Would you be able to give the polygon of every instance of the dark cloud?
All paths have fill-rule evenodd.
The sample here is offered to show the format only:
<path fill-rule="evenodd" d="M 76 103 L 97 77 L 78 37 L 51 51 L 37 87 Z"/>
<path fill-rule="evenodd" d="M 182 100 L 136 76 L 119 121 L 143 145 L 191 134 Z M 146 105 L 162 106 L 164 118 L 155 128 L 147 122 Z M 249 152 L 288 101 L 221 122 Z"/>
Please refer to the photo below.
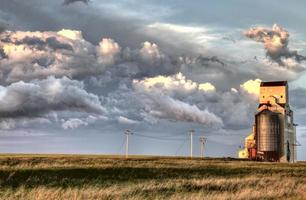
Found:
<path fill-rule="evenodd" d="M 46 42 L 49 47 L 55 50 L 60 49 L 64 49 L 68 50 L 73 51 L 73 49 L 71 45 L 66 43 L 62 43 L 58 41 L 56 37 L 50 37 L 46 39 Z"/>
<path fill-rule="evenodd" d="M 0 60 L 6 58 L 8 58 L 3 49 L 0 47 Z"/>
<path fill-rule="evenodd" d="M 36 36 L 30 37 L 32 36 L 27 36 L 19 40 L 12 41 L 9 37 L 7 34 L 5 38 L 5 36 L 1 38 L 1 41 L 4 42 L 8 43 L 8 42 L 12 43 L 16 45 L 20 45 L 24 44 L 25 45 L 34 46 L 39 50 L 44 50 L 46 46 L 54 50 L 60 49 L 64 49 L 72 51 L 73 49 L 71 45 L 69 44 L 60 42 L 56 37 L 52 36 L 45 39 L 44 38 L 40 38 Z"/>
<path fill-rule="evenodd" d="M 213 63 L 216 63 L 222 65 L 224 67 L 226 64 L 222 61 L 216 56 L 209 57 L 199 56 L 196 61 L 197 62 L 198 62 L 205 66 L 210 66 L 212 62 Z"/>
<path fill-rule="evenodd" d="M 242 73 L 244 78 L 257 76 L 257 73 L 244 68 L 250 63 L 245 62 L 241 63 L 232 61 L 215 56 L 172 56 L 162 51 L 157 44 L 150 42 L 145 42 L 137 49 L 123 48 L 111 38 L 103 38 L 100 43 L 96 46 L 83 39 L 81 32 L 70 30 L 64 30 L 57 32 L 13 32 L 7 31 L 2 34 L 3 40 L 8 58 L 2 61 L 2 80 L 7 84 L 11 82 L 22 80 L 31 82 L 32 79 L 37 78 L 43 80 L 51 74 L 58 77 L 67 76 L 81 80 L 86 80 L 86 90 L 101 96 L 103 105 L 107 111 L 109 119 L 119 123 L 123 121 L 138 122 L 133 124 L 151 123 L 155 121 L 165 120 L 198 123 L 207 126 L 212 126 L 236 129 L 249 127 L 253 118 L 252 114 L 256 108 L 256 98 L 246 92 L 240 88 Z M 69 117 L 63 123 L 66 128 L 85 126 L 87 122 L 83 119 L 71 120 L 77 118 Z M 20 111 L 15 111 L 17 116 L 25 114 Z M 148 88 L 149 81 L 157 82 Z M 3 115 L 9 118 L 11 113 Z M 20 53 L 27 56 L 16 56 Z M 224 87 L 219 91 L 220 84 Z M 216 84 L 217 89 L 212 85 Z M 231 90 L 231 86 L 236 88 Z"/>
<path fill-rule="evenodd" d="M 142 45 L 140 49 L 131 50 L 128 48 L 123 51 L 122 57 L 125 62 L 130 62 L 130 64 L 136 65 L 137 69 L 136 73 L 132 76 L 135 78 L 150 77 L 158 75 L 169 75 L 177 73 L 180 69 L 181 64 L 178 57 L 173 57 L 166 53 L 161 50 L 157 44 L 146 41 Z"/>
<path fill-rule="evenodd" d="M 274 24 L 272 28 L 273 29 L 267 29 L 262 27 L 258 27 L 252 28 L 244 32 L 245 36 L 259 42 L 263 43 L 266 50 L 266 53 L 269 58 L 277 63 L 282 66 L 286 66 L 288 65 L 284 59 L 288 58 L 292 58 L 299 62 L 306 60 L 306 57 L 298 54 L 297 51 L 291 50 L 288 47 L 289 41 L 289 37 L 290 35 L 288 31 L 279 26 L 275 24 Z"/>
<path fill-rule="evenodd" d="M 75 135 L 62 142 L 63 134 L 58 141 L 67 149 L 67 142 L 72 144 L 76 133 L 89 140 L 87 133 L 96 133 L 90 147 L 98 135 L 102 141 L 106 138 L 100 135 L 105 132 L 116 133 L 128 128 L 150 135 L 166 132 L 170 134 L 182 133 L 187 137 L 185 131 L 194 128 L 208 135 L 212 141 L 216 140 L 223 144 L 213 148 L 220 156 L 224 153 L 234 155 L 235 148 L 231 147 L 231 154 L 223 143 L 239 143 L 250 129 L 257 106 L 257 97 L 239 85 L 250 79 L 275 80 L 296 80 L 303 68 L 303 56 L 289 47 L 289 33 L 279 27 L 266 28 L 256 35 L 248 36 L 266 46 L 267 59 L 257 54 L 261 50 L 241 38 L 240 28 L 250 25 L 255 20 L 227 20 L 227 10 L 222 7 L 223 16 L 209 6 L 205 8 L 207 12 L 203 12 L 203 7 L 197 3 L 169 2 L 160 4 L 158 1 L 142 3 L 135 1 L 105 1 L 65 0 L 43 1 L 37 0 L 0 0 L 0 32 L 1 36 L 0 49 L 0 129 L 20 128 L 43 131 L 47 133 L 62 133 L 61 128 Z M 293 109 L 306 107 L 303 101 L 305 92 L 303 88 L 290 91 L 290 99 Z M 291 18 L 286 15 L 282 21 L 289 27 L 297 31 L 300 20 Z M 257 22 L 263 24 L 272 22 L 263 15 L 258 15 L 258 8 L 253 14 L 261 19 Z M 58 33 L 63 28 L 68 30 L 67 35 Z M 245 14 L 250 10 L 235 6 Z M 217 20 L 217 26 L 212 27 L 206 24 L 216 24 L 216 17 L 222 20 Z M 208 126 L 222 127 L 214 130 Z M 284 12 L 282 5 L 277 12 Z M 233 29 L 228 23 L 237 24 Z M 278 44 L 274 46 L 273 37 Z"/>
<path fill-rule="evenodd" d="M 158 75 L 170 75 L 178 72 L 182 64 L 179 57 L 172 57 L 162 51 L 156 44 L 148 42 L 144 42 L 140 48 L 132 49 L 128 48 L 122 49 L 119 44 L 112 39 L 108 38 L 103 38 L 100 43 L 96 46 L 87 41 L 82 37 L 82 33 L 78 31 L 64 29 L 58 32 L 42 32 L 6 31 L 0 34 L 0 40 L 3 46 L 2 55 L 8 59 L 0 61 L 2 72 L 2 77 L 0 77 L 0 81 L 5 84 L 20 80 L 29 81 L 36 78 L 41 79 L 51 75 L 58 77 L 64 76 L 68 76 L 72 78 L 81 78 L 93 75 L 98 75 L 104 73 L 106 69 L 115 77 L 124 77 L 135 78 L 150 77 Z"/>
<path fill-rule="evenodd" d="M 17 119 L 16 123 L 21 119 L 49 118 L 49 114 L 55 111 L 65 111 L 99 115 L 103 115 L 106 111 L 97 96 L 84 90 L 84 85 L 80 82 L 75 80 L 71 80 L 65 77 L 59 79 L 52 77 L 50 77 L 44 80 L 34 80 L 29 83 L 19 82 L 14 83 L 5 87 L 0 86 L 0 121 L 15 123 L 14 119 Z"/>
<path fill-rule="evenodd" d="M 235 43 L 237 42 L 236 39 L 231 36 L 225 36 L 221 38 L 224 40 L 229 41 Z"/>
<path fill-rule="evenodd" d="M 89 113 L 103 114 L 105 111 L 101 105 L 99 99 L 96 95 L 88 93 L 84 90 L 82 83 L 75 80 L 71 80 L 65 77 L 60 79 L 57 79 L 53 77 L 50 77 L 44 80 L 34 81 L 29 83 L 19 82 L 14 83 L 5 87 L 1 87 L 0 117 L 5 118 L 23 116 L 34 116 L 47 113 L 53 110 L 72 110 Z"/>
<path fill-rule="evenodd" d="M 89 0 L 64 0 L 64 3 L 62 4 L 67 5 L 78 2 L 84 2 L 82 3 L 87 4 L 91 1 Z"/>
<path fill-rule="evenodd" d="M 16 40 L 15 42 L 10 39 L 11 38 L 7 36 L 9 35 L 5 36 L 7 37 L 3 37 L 2 42 L 10 42 L 15 44 L 18 45 L 24 44 L 32 46 L 41 46 L 46 45 L 46 42 L 42 39 L 35 36 L 31 37 L 27 36 L 20 40 Z"/>
<path fill-rule="evenodd" d="M 33 0 L 23 1 L 19 0 L 15 1 L 7 0 L 1 0 L 0 12 L 5 13 L 10 19 L 11 29 L 15 30 L 38 31 L 57 31 L 64 28 L 69 29 L 76 29 L 82 31 L 84 35 L 84 38 L 95 44 L 99 43 L 102 37 L 107 37 L 114 38 L 124 46 L 129 46 L 136 48 L 140 43 L 149 39 L 142 33 L 137 32 L 146 22 L 137 16 L 120 16 L 121 13 L 108 10 L 108 8 L 100 7 L 98 8 L 90 4 L 87 6 L 62 6 L 62 0 L 46 1 Z"/>
<path fill-rule="evenodd" d="M 121 15 L 103 8 L 99 10 L 90 4 L 86 6 L 61 6 L 61 1 L 48 2 L 48 7 L 43 3 L 37 0 L 21 1 L 12 1 L 4 0 L 3 5 L 0 10 L 9 14 L 14 13 L 13 22 L 18 25 L 18 29 L 33 30 L 27 34 L 23 31 L 18 32 L 11 32 L 1 41 L 5 45 L 13 45 L 12 49 L 8 47 L 0 54 L 8 59 L 1 59 L 1 75 L 0 79 L 4 85 L 21 80 L 29 82 L 37 78 L 43 80 L 52 75 L 60 78 L 64 76 L 79 80 L 85 80 L 85 90 L 100 96 L 101 102 L 105 106 L 109 113 L 108 117 L 116 121 L 145 122 L 161 119 L 210 124 L 210 119 L 216 123 L 220 118 L 226 128 L 242 128 L 248 127 L 252 120 L 252 114 L 256 100 L 241 90 L 239 85 L 248 79 L 261 78 L 265 79 L 278 78 L 293 79 L 297 76 L 294 70 L 288 69 L 278 74 L 277 68 L 272 66 L 267 69 L 267 65 L 259 61 L 239 61 L 230 57 L 226 57 L 219 52 L 206 54 L 198 44 L 194 36 L 201 38 L 207 33 L 205 28 L 190 28 L 191 32 L 187 38 L 184 26 L 177 26 L 169 24 L 160 24 L 160 30 L 156 32 L 151 28 L 149 20 L 140 20 L 135 17 Z M 209 82 L 217 88 L 213 93 L 195 90 L 191 92 L 186 89 L 174 90 L 168 94 L 163 87 L 159 88 L 160 92 L 135 91 L 133 80 L 146 80 L 150 77 L 155 78 L 160 76 L 167 77 L 174 77 L 181 71 L 186 80 L 198 84 Z M 87 123 L 83 118 L 65 117 L 66 127 L 76 127 Z M 66 36 L 58 32 L 62 27 L 83 30 L 84 39 L 80 31 L 69 31 Z M 291 52 L 288 48 L 288 37 L 281 48 Z M 211 39 L 218 40 L 218 34 L 212 34 Z M 288 57 L 300 62 L 298 57 L 293 55 Z M 220 37 L 219 40 L 231 40 L 231 38 Z M 171 34 L 164 29 L 168 27 L 172 30 Z M 32 15 L 26 15 L 25 11 L 33 13 Z M 9 52 L 15 49 L 22 52 Z M 238 41 L 233 41 L 233 45 L 237 45 Z M 69 4 L 76 1 L 65 1 Z M 26 56 L 18 57 L 19 53 Z M 275 31 L 274 35 L 281 35 Z M 22 115 L 20 111 L 15 114 Z M 281 58 L 286 56 L 279 54 Z M 231 87 L 237 88 L 231 91 Z M 36 5 L 35 9 L 30 6 Z M 144 42 L 149 40 L 154 42 Z M 86 3 L 89 1 L 80 1 Z"/>
<path fill-rule="evenodd" d="M 0 34 L 0 38 L 2 49 L 1 57 L 8 58 L 0 60 L 0 67 L 2 71 L 2 76 L 0 77 L 0 81 L 5 84 L 21 80 L 28 81 L 36 78 L 41 79 L 45 78 L 51 75 L 58 77 L 64 76 L 75 77 L 85 76 L 91 74 L 99 74 L 103 72 L 106 66 L 113 63 L 113 58 L 118 52 L 107 48 L 105 45 L 111 45 L 112 41 L 108 43 L 101 43 L 100 48 L 105 48 L 105 52 L 100 52 L 96 49 L 97 47 L 86 41 L 82 37 L 81 33 L 77 31 L 67 30 L 63 30 L 58 32 L 38 32 L 6 31 Z"/>
<path fill-rule="evenodd" d="M 256 109 L 256 104 L 257 98 L 240 87 L 231 91 L 219 91 L 209 84 L 199 83 L 187 79 L 182 73 L 170 76 L 158 76 L 139 80 L 133 79 L 133 89 L 130 89 L 127 82 L 121 87 L 111 92 L 107 95 L 105 107 L 110 108 L 109 112 L 116 115 L 132 117 L 132 119 L 149 123 L 155 123 L 161 119 L 166 119 L 172 121 L 189 122 L 198 123 L 207 126 L 211 126 L 220 127 L 223 123 L 225 128 L 229 128 L 236 129 L 249 127 L 252 122 L 254 113 Z"/>
<path fill-rule="evenodd" d="M 38 16 L 34 19 L 25 19 L 31 16 L 22 16 L 21 18 L 28 23 L 33 23 L 25 25 L 32 30 L 57 30 L 61 28 L 72 28 L 83 31 L 84 37 L 92 43 L 96 44 L 101 40 L 101 36 L 105 36 L 114 39 L 119 43 L 124 51 L 127 46 L 133 49 L 138 48 L 140 43 L 147 41 L 152 41 L 157 44 L 159 48 L 163 49 L 164 58 L 156 59 L 155 63 L 150 63 L 144 59 L 137 61 L 137 68 L 142 68 L 145 70 L 140 70 L 137 75 L 138 78 L 145 76 L 151 76 L 158 75 L 160 70 L 164 72 L 161 74 L 172 74 L 178 72 L 180 69 L 177 64 L 178 61 L 177 56 L 186 54 L 192 57 L 195 51 L 200 49 L 197 45 L 196 47 L 184 33 L 182 37 L 175 37 L 175 33 L 169 34 L 168 32 L 162 33 L 149 30 L 144 32 L 144 28 L 150 22 L 133 18 L 120 16 L 120 13 L 115 14 L 106 10 L 98 10 L 92 6 L 81 6 L 76 8 L 73 6 L 58 7 L 58 2 L 54 1 L 49 3 L 49 8 L 53 10 L 53 15 L 50 15 L 49 12 L 41 13 L 39 9 L 31 11 Z M 258 67 L 269 64 L 261 63 L 256 64 L 255 62 L 242 65 L 238 62 L 232 64 L 217 52 L 216 55 L 204 55 L 203 57 L 211 59 L 217 57 L 226 67 L 210 61 L 205 61 L 202 65 L 198 64 L 199 68 L 203 66 L 211 72 L 207 73 L 206 71 L 199 73 L 200 70 L 196 69 L 191 76 L 198 80 L 202 75 L 203 79 L 213 79 L 213 76 L 207 75 L 210 73 L 224 75 L 220 80 L 216 80 L 214 84 L 219 84 L 220 87 L 224 86 L 226 81 L 231 81 L 231 85 L 238 84 L 239 77 L 245 77 L 245 80 L 252 78 L 272 79 L 273 73 L 261 73 L 262 69 L 255 71 Z M 22 15 L 21 11 L 10 10 L 20 7 L 28 7 L 23 10 L 31 9 L 28 4 L 36 3 L 38 7 L 42 7 L 42 4 L 34 0 L 28 2 L 20 2 L 12 7 L 13 2 L 6 2 L 3 9 L 10 13 L 18 13 L 15 15 Z M 287 69 L 291 71 L 298 69 L 297 67 Z M 156 66 L 150 68 L 144 67 L 147 65 Z M 219 67 L 216 71 L 212 68 L 216 66 Z M 170 41 L 166 41 L 161 38 L 168 38 Z M 170 58 L 174 53 L 176 58 Z M 289 77 L 284 76 L 285 79 L 293 79 Z M 76 20 L 74 19 L 78 16 L 82 16 Z M 54 14 L 55 9 L 58 13 Z M 48 23 L 49 28 L 45 27 Z M 49 63 L 47 62 L 38 62 L 41 63 Z M 43 19 L 47 17 L 51 19 Z M 51 60 L 49 59 L 41 59 L 44 60 Z M 98 26 L 95 24 L 101 24 Z M 192 67 L 194 70 L 196 67 Z"/>
<path fill-rule="evenodd" d="M 33 59 L 31 63 L 31 64 L 41 66 L 43 68 L 47 68 L 53 64 L 54 64 L 55 60 L 54 58 L 43 57 L 40 57 Z"/>

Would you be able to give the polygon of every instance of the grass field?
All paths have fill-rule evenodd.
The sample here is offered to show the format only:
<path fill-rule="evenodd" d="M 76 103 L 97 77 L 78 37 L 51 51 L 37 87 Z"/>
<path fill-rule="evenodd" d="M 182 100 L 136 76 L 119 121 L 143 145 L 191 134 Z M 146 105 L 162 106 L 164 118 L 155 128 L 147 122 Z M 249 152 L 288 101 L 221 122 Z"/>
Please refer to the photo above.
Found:
<path fill-rule="evenodd" d="M 306 163 L 301 162 L 296 164 L 260 163 L 227 159 L 194 159 L 174 157 L 134 157 L 127 159 L 118 156 L 56 155 L 0 155 L 0 199 L 42 199 L 116 199 L 294 199 L 306 199 Z"/>

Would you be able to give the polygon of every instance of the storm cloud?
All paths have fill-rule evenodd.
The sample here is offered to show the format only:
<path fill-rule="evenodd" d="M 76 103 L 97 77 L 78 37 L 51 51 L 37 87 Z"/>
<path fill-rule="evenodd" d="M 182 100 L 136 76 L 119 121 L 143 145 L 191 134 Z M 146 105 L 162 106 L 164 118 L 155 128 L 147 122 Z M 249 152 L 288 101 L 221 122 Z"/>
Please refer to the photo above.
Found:
<path fill-rule="evenodd" d="M 96 95 L 86 92 L 82 83 L 65 77 L 60 78 L 49 77 L 43 80 L 34 80 L 28 83 L 22 82 L 22 81 L 13 83 L 7 86 L 0 86 L 0 119 L 10 118 L 27 117 L 32 118 L 45 116 L 53 111 L 72 111 L 88 113 L 92 113 L 100 116 L 106 112 Z"/>
<path fill-rule="evenodd" d="M 143 102 L 148 109 L 148 113 L 155 117 L 161 118 L 166 117 L 180 121 L 188 121 L 202 124 L 208 126 L 222 127 L 224 125 L 228 127 L 245 127 L 245 124 L 252 122 L 252 114 L 255 110 L 256 100 L 257 96 L 241 87 L 242 88 L 233 89 L 229 91 L 218 91 L 210 82 L 202 83 L 198 83 L 187 79 L 183 74 L 179 73 L 171 76 L 158 76 L 141 80 L 134 80 L 133 83 L 135 89 L 140 95 L 139 101 Z"/>
<path fill-rule="evenodd" d="M 302 25 L 305 14 L 302 4 L 293 14 L 283 15 L 288 7 L 295 3 L 259 2 L 245 3 L 241 0 L 238 6 L 229 3 L 225 6 L 213 1 L 208 4 L 198 1 L 192 3 L 185 1 L 121 1 L 57 0 L 51 1 L 29 0 L 1 0 L 0 13 L 0 97 L 0 127 L 2 134 L 4 129 L 11 135 L 14 131 L 53 134 L 62 134 L 57 141 L 67 149 L 67 141 L 72 144 L 77 141 L 82 141 L 73 151 L 83 151 L 84 140 L 78 140 L 78 137 L 94 138 L 94 143 L 99 137 L 99 149 L 104 140 L 105 147 L 110 143 L 102 134 L 109 132 L 116 142 L 125 128 L 153 135 L 163 131 L 173 135 L 190 129 L 201 130 L 222 144 L 215 152 L 223 156 L 235 152 L 239 143 L 251 128 L 258 101 L 258 87 L 261 81 L 288 80 L 290 85 L 290 104 L 301 112 L 306 105 L 301 101 L 306 93 L 303 88 L 292 89 L 291 85 L 303 86 L 301 81 L 294 82 L 301 76 L 305 76 L 305 56 L 304 31 Z M 276 4 L 280 6 L 272 13 L 259 12 Z M 234 20 L 236 16 L 231 14 L 237 8 L 242 20 Z M 303 124 L 302 113 L 295 115 L 298 124 Z M 263 25 L 258 27 L 241 32 L 254 23 Z M 271 26 L 277 19 L 286 29 L 278 25 Z M 138 149 L 137 153 L 141 153 L 139 143 L 132 146 Z M 117 146 L 114 141 L 107 150 Z M 170 151 L 166 149 L 156 154 Z M 228 143 L 236 144 L 229 148 Z M 67 140 L 61 140 L 66 134 Z M 46 139 L 55 138 L 49 135 Z"/>
<path fill-rule="evenodd" d="M 15 32 L 10 31 L 6 31 L 0 34 L 0 41 L 1 57 L 0 62 L 1 74 L 0 81 L 3 83 L 9 83 L 20 80 L 29 81 L 36 78 L 41 79 L 51 75 L 58 77 L 64 76 L 75 77 L 83 76 L 93 74 L 98 74 L 103 72 L 106 66 L 113 64 L 113 60 L 118 52 L 110 49 L 110 42 L 103 38 L 98 48 L 83 39 L 81 32 L 72 30 L 63 29 L 63 30 L 56 32 L 23 32 L 19 31 Z M 100 52 L 100 48 L 104 48 L 103 52 Z"/>
<path fill-rule="evenodd" d="M 52 75 L 55 80 L 64 77 L 80 82 L 84 80 L 84 86 L 79 86 L 89 94 L 96 95 L 104 111 L 105 117 L 111 121 L 121 124 L 129 124 L 140 125 L 146 123 L 154 123 L 160 120 L 197 123 L 209 127 L 217 127 L 246 128 L 252 121 L 252 114 L 256 107 L 256 92 L 252 83 L 257 84 L 259 79 L 245 82 L 234 78 L 242 74 L 246 74 L 245 78 L 262 76 L 260 72 L 264 66 L 253 67 L 254 71 L 243 69 L 248 63 L 235 62 L 215 56 L 196 55 L 190 56 L 176 56 L 167 54 L 155 43 L 147 41 L 139 44 L 138 48 L 123 47 L 111 38 L 104 38 L 96 45 L 84 40 L 81 31 L 65 29 L 55 32 L 50 31 L 44 32 L 5 31 L 0 36 L 2 55 L 0 60 L 2 73 L 0 79 L 5 88 L 20 82 L 27 84 L 47 80 Z M 2 113 L 3 118 L 26 116 L 29 112 L 40 116 L 50 111 L 67 110 L 73 112 L 64 117 L 61 127 L 65 129 L 71 129 L 90 125 L 84 117 L 72 116 L 76 107 L 68 108 L 62 108 L 62 102 L 50 105 L 59 109 L 47 107 L 43 101 L 38 103 L 41 107 L 41 113 L 35 113 L 28 107 Z M 276 75 L 283 76 L 288 78 L 290 74 L 290 68 Z M 75 99 L 76 104 L 82 104 L 82 99 Z M 270 70 L 281 70 L 277 67 L 270 66 Z M 222 82 L 227 81 L 226 88 Z M 275 72 L 271 76 L 276 77 Z"/>

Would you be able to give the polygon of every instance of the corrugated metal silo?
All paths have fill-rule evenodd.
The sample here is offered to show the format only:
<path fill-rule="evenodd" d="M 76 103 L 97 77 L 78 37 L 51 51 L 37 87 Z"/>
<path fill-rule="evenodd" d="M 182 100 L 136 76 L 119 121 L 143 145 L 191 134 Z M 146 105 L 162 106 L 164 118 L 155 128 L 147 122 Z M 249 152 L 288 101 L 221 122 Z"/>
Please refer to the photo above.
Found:
<path fill-rule="evenodd" d="M 257 150 L 260 152 L 279 152 L 280 150 L 280 141 L 281 127 L 281 123 L 280 118 L 278 113 L 273 112 L 269 110 L 265 110 L 256 115 L 256 126 Z"/>

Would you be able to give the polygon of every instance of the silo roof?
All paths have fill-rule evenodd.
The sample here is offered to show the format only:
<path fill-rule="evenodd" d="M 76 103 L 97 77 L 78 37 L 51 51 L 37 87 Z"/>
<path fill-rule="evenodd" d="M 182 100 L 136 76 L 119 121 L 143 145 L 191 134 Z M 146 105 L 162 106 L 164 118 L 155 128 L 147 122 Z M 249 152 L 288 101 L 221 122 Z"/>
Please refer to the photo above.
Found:
<path fill-rule="evenodd" d="M 261 85 L 259 86 L 286 86 L 287 85 L 287 81 L 274 81 L 272 82 L 261 82 Z"/>

